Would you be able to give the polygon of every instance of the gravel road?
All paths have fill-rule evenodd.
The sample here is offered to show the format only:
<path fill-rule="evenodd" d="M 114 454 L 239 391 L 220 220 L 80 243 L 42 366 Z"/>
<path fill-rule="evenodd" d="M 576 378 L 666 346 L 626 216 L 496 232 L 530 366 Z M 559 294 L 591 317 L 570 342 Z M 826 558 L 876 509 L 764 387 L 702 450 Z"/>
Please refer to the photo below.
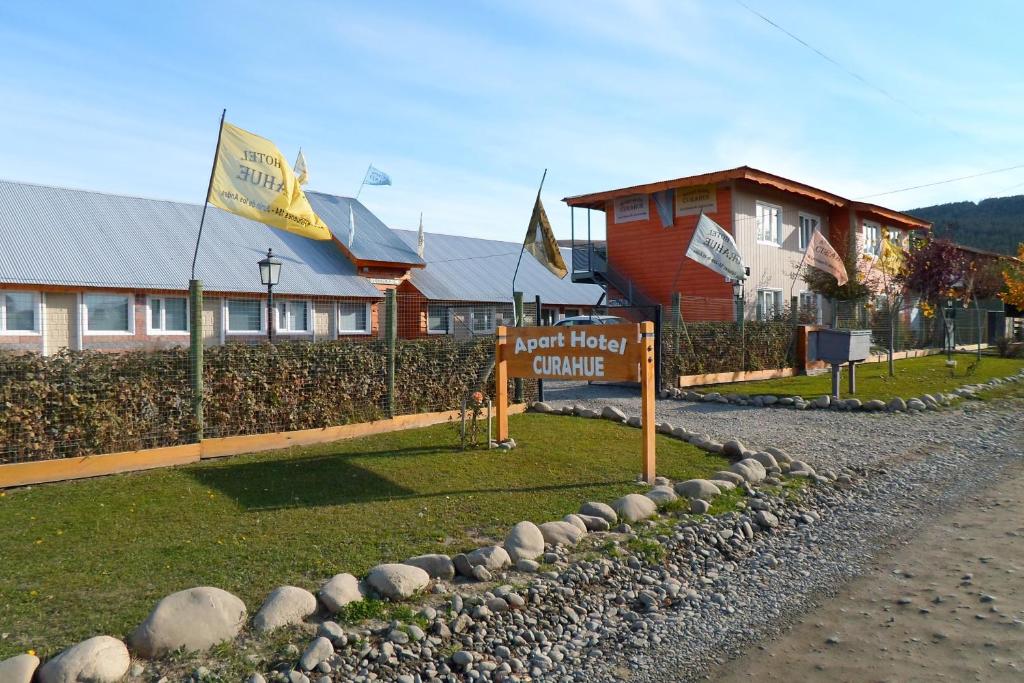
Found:
<path fill-rule="evenodd" d="M 739 564 L 723 584 L 730 609 L 709 615 L 704 612 L 675 614 L 663 622 L 657 641 L 625 648 L 592 668 L 596 680 L 677 681 L 717 678 L 713 672 L 724 663 L 744 653 L 771 652 L 771 639 L 791 626 L 804 613 L 832 597 L 853 578 L 869 572 L 873 562 L 886 557 L 895 548 L 937 523 L 947 511 L 961 507 L 971 496 L 1003 479 L 1005 469 L 1023 462 L 1024 430 L 1020 402 L 965 402 L 956 408 L 917 414 L 875 414 L 734 407 L 726 405 L 659 400 L 656 409 L 657 419 L 723 440 L 738 437 L 749 448 L 779 447 L 821 469 L 849 467 L 865 470 L 869 474 L 848 498 L 815 524 L 775 537 L 758 549 L 759 557 L 772 556 L 772 567 L 756 558 Z M 628 415 L 640 414 L 639 394 L 635 388 L 621 386 L 550 383 L 545 397 L 552 406 L 577 405 L 597 410 L 606 405 L 616 406 Z M 1003 508 L 1000 514 L 1016 514 L 1015 510 Z"/>

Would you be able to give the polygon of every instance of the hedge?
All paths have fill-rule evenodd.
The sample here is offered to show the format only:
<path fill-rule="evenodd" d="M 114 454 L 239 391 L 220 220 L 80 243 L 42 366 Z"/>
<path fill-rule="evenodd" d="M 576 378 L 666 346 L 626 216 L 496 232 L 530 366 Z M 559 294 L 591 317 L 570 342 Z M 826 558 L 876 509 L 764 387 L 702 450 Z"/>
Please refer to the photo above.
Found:
<path fill-rule="evenodd" d="M 716 321 L 664 326 L 662 332 L 662 378 L 664 386 L 677 386 L 678 376 L 782 368 L 792 366 L 794 350 L 794 328 L 792 324 L 781 322 L 745 322 L 742 341 L 737 323 Z"/>
<path fill-rule="evenodd" d="M 0 463 L 61 458 L 190 443 L 194 435 L 187 348 L 109 353 L 93 351 L 64 351 L 52 356 L 0 352 Z M 381 340 L 353 341 L 346 340 L 253 345 L 231 344 L 206 348 L 204 355 L 204 434 L 209 437 L 316 428 L 384 418 L 387 410 L 386 346 Z M 399 341 L 396 347 L 395 412 L 401 414 L 456 409 L 468 391 L 488 388 L 493 364 L 494 337 L 481 337 L 464 341 L 443 338 Z"/>

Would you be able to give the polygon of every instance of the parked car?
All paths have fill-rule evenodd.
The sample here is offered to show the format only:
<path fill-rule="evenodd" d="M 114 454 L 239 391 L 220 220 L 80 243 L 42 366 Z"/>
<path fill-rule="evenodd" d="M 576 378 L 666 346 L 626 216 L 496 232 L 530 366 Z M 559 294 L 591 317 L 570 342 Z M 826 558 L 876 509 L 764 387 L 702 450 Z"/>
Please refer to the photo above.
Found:
<path fill-rule="evenodd" d="M 579 315 L 565 318 L 559 321 L 554 325 L 559 326 L 597 325 L 603 325 L 627 323 L 630 321 L 617 316 L 603 315 Z"/>

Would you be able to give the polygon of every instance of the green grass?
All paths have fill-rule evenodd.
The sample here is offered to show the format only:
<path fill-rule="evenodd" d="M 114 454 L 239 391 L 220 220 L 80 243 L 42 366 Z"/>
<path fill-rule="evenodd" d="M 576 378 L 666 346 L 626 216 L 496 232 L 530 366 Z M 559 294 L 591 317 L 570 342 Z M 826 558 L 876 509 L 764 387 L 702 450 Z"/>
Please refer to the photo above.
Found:
<path fill-rule="evenodd" d="M 539 522 L 559 518 L 589 499 L 608 501 L 637 489 L 633 481 L 640 468 L 640 431 L 600 420 L 533 415 L 511 417 L 510 430 L 520 447 L 513 452 L 457 451 L 455 432 L 448 424 L 317 446 L 243 456 L 184 467 L 11 490 L 0 499 L 0 636 L 0 659 L 32 648 L 45 656 L 81 639 L 99 634 L 123 636 L 142 620 L 163 595 L 193 586 L 213 585 L 236 593 L 254 613 L 269 590 L 287 583 L 313 589 L 336 572 L 360 574 L 379 561 L 397 561 L 424 552 L 455 553 L 504 536 L 510 526 L 526 518 Z M 658 436 L 658 473 L 676 480 L 705 476 L 726 466 L 726 461 L 682 442 Z"/>
<path fill-rule="evenodd" d="M 954 370 L 945 367 L 946 358 L 944 354 L 895 361 L 895 377 L 889 377 L 887 362 L 857 365 L 857 393 L 847 393 L 848 379 L 844 368 L 841 385 L 841 397 L 855 397 L 863 400 L 919 397 L 923 394 L 949 391 L 965 384 L 978 383 L 997 377 L 1009 376 L 1024 368 L 1024 359 L 1013 359 L 984 355 L 972 372 L 967 369 L 977 360 L 974 354 L 953 354 L 958 366 Z M 780 379 L 719 385 L 712 388 L 716 391 L 749 395 L 770 394 L 778 396 L 802 396 L 808 399 L 831 393 L 831 373 L 818 375 L 789 377 Z"/>

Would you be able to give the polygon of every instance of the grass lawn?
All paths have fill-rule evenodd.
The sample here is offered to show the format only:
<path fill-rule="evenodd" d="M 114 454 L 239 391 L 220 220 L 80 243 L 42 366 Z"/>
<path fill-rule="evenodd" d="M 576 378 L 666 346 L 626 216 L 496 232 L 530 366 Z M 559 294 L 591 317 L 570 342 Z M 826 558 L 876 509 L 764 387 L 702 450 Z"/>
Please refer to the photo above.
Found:
<path fill-rule="evenodd" d="M 11 490 L 0 498 L 0 659 L 34 648 L 44 656 L 94 634 L 126 635 L 165 594 L 193 586 L 213 585 L 240 595 L 253 614 L 266 594 L 278 585 L 293 584 L 315 590 L 321 581 L 342 570 L 359 575 L 380 561 L 397 561 L 424 552 L 454 553 L 477 546 L 482 538 L 503 538 L 509 527 L 524 518 L 539 522 L 559 518 L 589 499 L 608 501 L 637 489 L 633 481 L 640 468 L 640 431 L 606 421 L 530 414 L 510 417 L 510 430 L 520 447 L 512 453 L 457 450 L 453 427 L 443 425 L 309 447 L 242 456 L 183 467 Z M 658 436 L 659 473 L 677 480 L 707 475 L 726 466 L 726 461 L 679 441 Z"/>
<path fill-rule="evenodd" d="M 923 394 L 952 390 L 965 384 L 978 383 L 997 377 L 1004 377 L 1017 373 L 1024 365 L 1024 359 L 1013 359 L 984 355 L 976 368 L 969 372 L 968 368 L 977 360 L 974 354 L 961 353 L 953 355 L 958 364 L 955 369 L 945 368 L 945 354 L 899 360 L 895 361 L 895 377 L 888 377 L 888 362 L 857 365 L 857 394 L 848 394 L 848 377 L 844 366 L 841 385 L 841 397 L 855 397 L 863 400 L 919 397 Z M 809 399 L 831 392 L 831 372 L 813 376 L 798 376 L 772 380 L 718 385 L 714 387 L 716 391 L 751 395 L 770 394 L 781 396 L 799 395 Z"/>

